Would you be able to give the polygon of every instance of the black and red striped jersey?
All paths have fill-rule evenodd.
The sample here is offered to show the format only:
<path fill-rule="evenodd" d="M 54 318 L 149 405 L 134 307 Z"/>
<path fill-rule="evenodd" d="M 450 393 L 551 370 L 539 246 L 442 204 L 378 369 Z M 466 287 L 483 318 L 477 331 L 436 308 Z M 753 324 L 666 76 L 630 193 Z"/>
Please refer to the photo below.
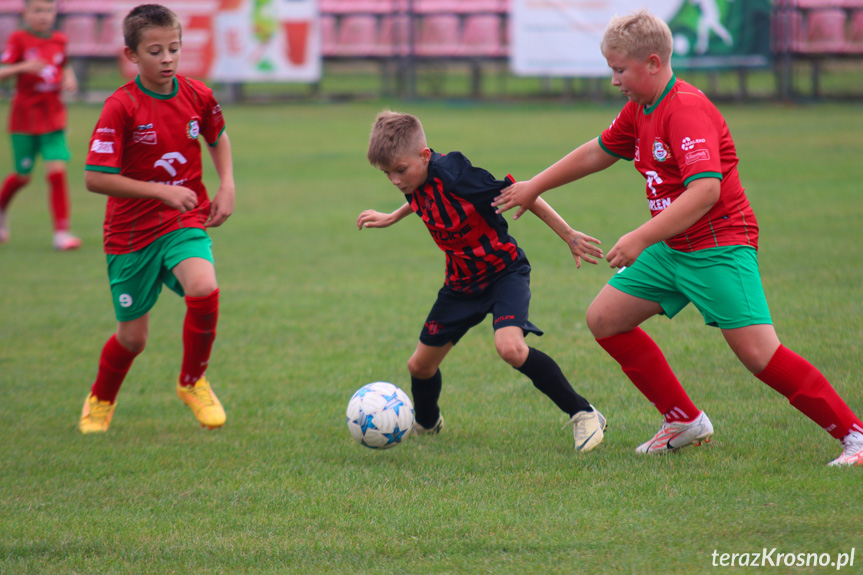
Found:
<path fill-rule="evenodd" d="M 446 272 L 445 285 L 456 291 L 473 294 L 483 292 L 494 279 L 517 262 L 527 264 L 526 256 L 509 233 L 505 218 L 496 212 L 491 202 L 502 190 L 513 182 L 511 175 L 504 180 L 497 180 L 486 170 L 472 166 L 469 160 L 459 152 L 452 152 L 444 155 L 433 152 L 428 167 L 428 177 L 425 183 L 406 198 L 412 209 L 425 223 L 438 247 L 446 253 Z"/>

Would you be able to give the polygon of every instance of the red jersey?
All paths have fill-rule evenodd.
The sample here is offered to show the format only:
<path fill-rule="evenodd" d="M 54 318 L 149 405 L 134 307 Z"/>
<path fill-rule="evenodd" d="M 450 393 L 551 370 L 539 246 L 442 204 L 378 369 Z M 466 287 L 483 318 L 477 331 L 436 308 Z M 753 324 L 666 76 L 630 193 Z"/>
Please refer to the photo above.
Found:
<path fill-rule="evenodd" d="M 38 58 L 48 64 L 40 74 L 22 73 L 17 75 L 16 91 L 10 111 L 9 126 L 10 133 L 37 135 L 63 130 L 66 126 L 66 110 L 60 95 L 63 71 L 67 61 L 66 49 L 67 39 L 65 35 L 56 31 L 44 37 L 27 30 L 17 30 L 10 35 L 4 51 L 0 57 L 0 64 L 7 65 Z"/>
<path fill-rule="evenodd" d="M 201 146 L 198 137 L 203 137 L 211 146 L 215 146 L 225 126 L 221 110 L 210 89 L 202 82 L 178 75 L 174 82 L 174 89 L 170 95 L 156 94 L 143 87 L 138 78 L 125 84 L 107 99 L 92 135 L 86 163 L 86 170 L 120 174 L 135 180 L 185 186 L 198 193 L 198 204 L 193 210 L 183 213 L 156 199 L 139 199 L 108 196 L 104 225 L 104 247 L 107 254 L 125 254 L 141 249 L 160 237 L 181 228 L 203 228 L 209 215 L 210 203 L 202 178 Z"/>
<path fill-rule="evenodd" d="M 722 115 L 701 91 L 687 83 L 672 77 L 664 93 L 652 107 L 643 107 L 629 101 L 612 124 L 600 135 L 599 144 L 608 153 L 627 160 L 634 160 L 634 167 L 645 177 L 647 198 L 652 218 L 660 213 L 681 195 L 689 183 L 700 178 L 718 178 L 721 182 L 719 199 L 709 212 L 684 232 L 667 240 L 665 244 L 674 249 L 686 252 L 721 246 L 746 245 L 757 249 L 758 227 L 755 216 L 739 179 L 737 169 L 738 159 L 730 132 Z"/>

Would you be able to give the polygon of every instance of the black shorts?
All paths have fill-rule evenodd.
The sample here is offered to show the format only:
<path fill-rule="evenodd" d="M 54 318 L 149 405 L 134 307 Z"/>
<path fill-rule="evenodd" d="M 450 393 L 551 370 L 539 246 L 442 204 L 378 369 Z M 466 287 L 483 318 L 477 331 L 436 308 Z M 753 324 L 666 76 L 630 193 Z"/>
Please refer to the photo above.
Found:
<path fill-rule="evenodd" d="M 494 330 L 509 326 L 517 326 L 522 328 L 525 334 L 532 333 L 542 336 L 543 332 L 528 320 L 530 296 L 530 266 L 525 267 L 509 272 L 493 281 L 491 285 L 481 294 L 467 294 L 455 291 L 445 285 L 439 291 L 437 300 L 431 310 L 420 335 L 420 343 L 435 347 L 441 347 L 451 342 L 456 345 L 469 329 L 482 322 L 488 314 L 492 314 Z"/>

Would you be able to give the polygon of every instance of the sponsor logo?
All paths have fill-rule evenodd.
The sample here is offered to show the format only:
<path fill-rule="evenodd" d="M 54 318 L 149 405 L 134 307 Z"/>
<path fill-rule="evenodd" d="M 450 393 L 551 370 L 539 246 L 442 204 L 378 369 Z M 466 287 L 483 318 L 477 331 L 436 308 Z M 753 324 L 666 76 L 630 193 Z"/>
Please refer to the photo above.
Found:
<path fill-rule="evenodd" d="M 682 140 L 681 146 L 681 150 L 687 151 L 693 149 L 697 143 L 698 144 L 704 143 L 707 141 L 703 138 L 693 139 L 686 137 Z"/>
<path fill-rule="evenodd" d="M 221 115 L 222 111 L 221 107 L 218 103 L 215 107 L 213 107 L 211 112 L 213 116 Z"/>
<path fill-rule="evenodd" d="M 653 155 L 654 159 L 660 162 L 664 162 L 668 158 L 670 153 L 667 146 L 660 140 L 658 138 L 653 145 Z"/>
<path fill-rule="evenodd" d="M 157 131 L 151 130 L 147 131 L 134 132 L 132 137 L 133 143 L 140 143 L 148 145 L 157 145 Z"/>
<path fill-rule="evenodd" d="M 662 199 L 655 199 L 648 200 L 649 204 L 649 208 L 652 212 L 661 211 L 667 208 L 671 205 L 671 198 L 664 198 Z"/>
<path fill-rule="evenodd" d="M 494 324 L 495 325 L 502 321 L 514 320 L 516 316 L 512 315 L 503 315 L 505 316 L 500 316 L 494 319 L 493 325 Z"/>
<path fill-rule="evenodd" d="M 98 129 L 97 128 L 96 132 L 102 134 L 115 134 L 115 130 L 111 128 L 103 127 Z"/>
<path fill-rule="evenodd" d="M 710 155 L 708 150 L 702 150 L 699 150 L 687 153 L 684 157 L 685 164 L 690 165 L 699 161 L 708 160 L 710 159 Z"/>
<path fill-rule="evenodd" d="M 200 133 L 200 129 L 199 124 L 197 119 L 192 119 L 188 125 L 187 134 L 190 139 L 197 139 Z"/>
<path fill-rule="evenodd" d="M 435 321 L 430 321 L 425 323 L 425 328 L 427 332 L 431 335 L 435 335 L 439 333 L 443 330 L 443 326 Z"/>
<path fill-rule="evenodd" d="M 430 229 L 430 232 L 433 237 L 438 243 L 449 246 L 459 245 L 463 243 L 466 237 L 473 229 L 470 225 L 464 225 L 461 229 L 449 231 L 445 230 Z"/>
<path fill-rule="evenodd" d="M 93 141 L 91 147 L 91 151 L 95 153 L 104 154 L 114 154 L 114 141 L 104 141 L 97 139 Z"/>
<path fill-rule="evenodd" d="M 166 170 L 171 177 L 177 176 L 177 170 L 174 166 L 175 161 L 182 165 L 186 164 L 187 162 L 186 158 L 181 153 L 175 152 L 165 153 L 159 160 L 154 163 L 153 168 L 160 167 Z"/>
<path fill-rule="evenodd" d="M 133 303 L 133 298 L 128 294 L 121 294 L 118 299 L 119 303 L 121 307 L 126 308 L 130 307 Z"/>
<path fill-rule="evenodd" d="M 640 149 L 639 147 L 640 139 L 637 138 L 636 140 L 634 157 L 634 161 L 636 162 L 640 162 Z"/>
<path fill-rule="evenodd" d="M 144 124 L 136 126 L 136 130 L 141 131 L 150 130 L 154 128 L 154 124 L 152 123 L 147 123 L 149 124 Z"/>

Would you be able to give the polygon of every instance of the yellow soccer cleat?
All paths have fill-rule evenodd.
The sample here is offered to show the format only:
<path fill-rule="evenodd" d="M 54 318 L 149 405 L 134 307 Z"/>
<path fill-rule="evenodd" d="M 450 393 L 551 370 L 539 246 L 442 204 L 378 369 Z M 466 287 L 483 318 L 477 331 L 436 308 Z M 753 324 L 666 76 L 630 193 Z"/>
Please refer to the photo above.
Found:
<path fill-rule="evenodd" d="M 85 401 L 80 421 L 78 427 L 83 434 L 105 432 L 108 430 L 117 402 L 113 403 L 99 400 L 96 396 L 90 393 Z"/>
<path fill-rule="evenodd" d="M 192 386 L 185 386 L 177 385 L 177 393 L 180 398 L 193 412 L 195 416 L 202 426 L 211 429 L 222 427 L 226 420 L 226 415 L 222 405 L 212 390 L 208 380 L 203 376 Z"/>

